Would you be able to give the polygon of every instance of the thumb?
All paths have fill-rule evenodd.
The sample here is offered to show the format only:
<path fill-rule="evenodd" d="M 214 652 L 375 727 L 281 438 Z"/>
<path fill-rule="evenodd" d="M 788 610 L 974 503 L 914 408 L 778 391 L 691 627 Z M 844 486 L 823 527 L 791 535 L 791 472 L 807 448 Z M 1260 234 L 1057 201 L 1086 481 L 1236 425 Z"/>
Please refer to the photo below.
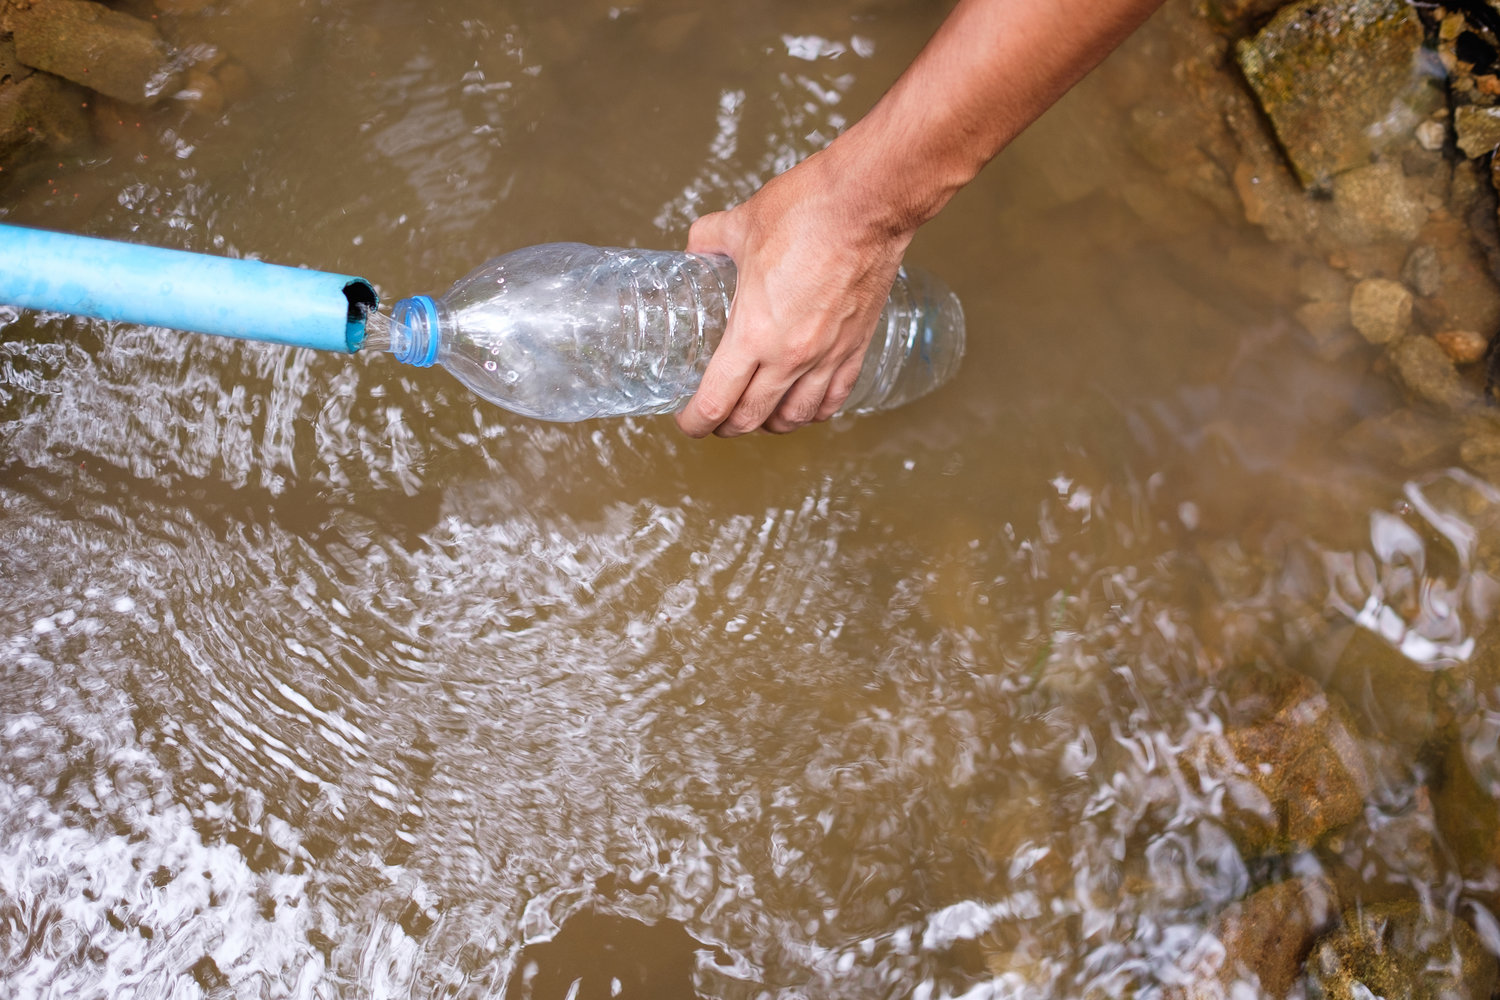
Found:
<path fill-rule="evenodd" d="M 690 227 L 686 247 L 688 253 L 731 255 L 731 237 L 730 212 L 715 212 L 703 216 L 694 221 Z"/>

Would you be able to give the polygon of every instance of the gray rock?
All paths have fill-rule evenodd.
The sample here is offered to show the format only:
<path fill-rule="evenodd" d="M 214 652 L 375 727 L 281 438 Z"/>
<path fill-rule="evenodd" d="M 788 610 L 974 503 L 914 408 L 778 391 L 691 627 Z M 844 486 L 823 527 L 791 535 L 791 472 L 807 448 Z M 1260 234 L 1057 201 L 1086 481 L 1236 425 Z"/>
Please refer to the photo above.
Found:
<path fill-rule="evenodd" d="M 1413 308 L 1413 296 L 1400 282 L 1379 278 L 1371 278 L 1358 283 L 1352 293 L 1349 306 L 1350 322 L 1372 344 L 1385 344 L 1404 336 L 1410 327 Z"/>
<path fill-rule="evenodd" d="M 126 103 L 142 104 L 171 89 L 173 82 L 167 46 L 151 22 L 117 12 L 90 0 L 36 0 L 31 6 L 12 15 L 17 58 L 24 64 L 59 76 Z"/>
<path fill-rule="evenodd" d="M 1238 61 L 1304 186 L 1323 185 L 1337 173 L 1369 163 L 1372 156 L 1397 142 L 1413 142 L 1414 128 L 1442 103 L 1442 95 L 1431 79 L 1417 69 L 1424 31 L 1407 0 L 1302 0 L 1284 7 L 1259 34 L 1236 44 Z"/>
<path fill-rule="evenodd" d="M 1438 252 L 1434 247 L 1427 245 L 1419 245 L 1413 249 L 1407 260 L 1402 272 L 1402 280 L 1419 295 L 1426 297 L 1434 296 L 1441 290 L 1442 270 Z"/>
<path fill-rule="evenodd" d="M 1496 984 L 1496 964 L 1473 929 L 1446 912 L 1424 910 L 1417 902 L 1365 905 L 1345 912 L 1342 927 L 1316 943 L 1307 961 L 1308 995 L 1315 1000 L 1358 1000 L 1372 996 L 1413 1000 L 1490 1000 Z"/>

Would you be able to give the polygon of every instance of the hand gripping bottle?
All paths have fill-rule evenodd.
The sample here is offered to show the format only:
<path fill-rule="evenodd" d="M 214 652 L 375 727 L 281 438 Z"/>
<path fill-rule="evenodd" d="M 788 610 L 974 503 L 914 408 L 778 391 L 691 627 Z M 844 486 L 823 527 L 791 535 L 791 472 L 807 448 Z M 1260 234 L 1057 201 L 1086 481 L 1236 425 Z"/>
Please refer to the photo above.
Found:
<path fill-rule="evenodd" d="M 733 262 L 727 257 L 558 243 L 524 248 L 493 259 L 462 279 L 440 298 L 419 295 L 396 302 L 390 322 L 389 349 L 398 361 L 420 367 L 440 364 L 481 397 L 524 416 L 554 421 L 675 412 L 691 397 L 724 330 L 737 279 Z M 840 412 L 863 413 L 892 408 L 924 394 L 953 376 L 964 347 L 964 319 L 957 297 L 930 275 L 903 268 L 898 274 L 853 391 Z"/>

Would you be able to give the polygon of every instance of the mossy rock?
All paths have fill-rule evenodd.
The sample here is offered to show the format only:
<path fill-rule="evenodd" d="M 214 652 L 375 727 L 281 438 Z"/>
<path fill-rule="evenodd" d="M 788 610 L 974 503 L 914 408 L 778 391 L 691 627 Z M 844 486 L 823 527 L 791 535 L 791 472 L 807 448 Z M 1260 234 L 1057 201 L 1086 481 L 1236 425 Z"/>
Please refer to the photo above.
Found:
<path fill-rule="evenodd" d="M 1442 91 L 1417 66 L 1425 32 L 1407 0 L 1303 0 L 1281 9 L 1259 34 L 1239 42 L 1235 50 L 1244 75 L 1257 96 L 1297 174 L 1305 186 L 1323 186 L 1337 173 L 1370 163 L 1373 156 L 1398 142 L 1410 142 L 1415 125 L 1443 103 Z"/>
<path fill-rule="evenodd" d="M 1498 982 L 1496 960 L 1486 949 L 1473 929 L 1445 911 L 1426 910 L 1415 901 L 1357 907 L 1344 913 L 1343 926 L 1316 943 L 1307 962 L 1308 996 L 1314 1000 L 1358 1000 L 1372 996 L 1395 1000 L 1490 1000 Z"/>

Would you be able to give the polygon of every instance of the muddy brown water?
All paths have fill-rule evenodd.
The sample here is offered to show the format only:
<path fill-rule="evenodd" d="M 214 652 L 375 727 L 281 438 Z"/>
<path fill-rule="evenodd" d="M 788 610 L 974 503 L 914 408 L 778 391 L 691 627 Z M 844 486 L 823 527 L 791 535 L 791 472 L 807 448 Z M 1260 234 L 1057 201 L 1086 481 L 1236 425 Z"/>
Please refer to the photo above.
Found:
<path fill-rule="evenodd" d="M 776 437 L 692 443 L 664 417 L 555 427 L 478 403 L 442 372 L 0 309 L 0 994 L 21 997 L 866 997 L 1151 995 L 1178 978 L 1221 907 L 1279 875 L 1327 873 L 1349 900 L 1419 896 L 1487 928 L 1489 882 L 1460 879 L 1441 847 L 1412 847 L 1431 828 L 1422 762 L 1372 705 L 1353 706 L 1381 771 L 1360 823 L 1314 852 L 1245 859 L 1225 834 L 1223 795 L 1183 781 L 1173 756 L 1196 733 L 1221 727 L 1216 679 L 1241 661 L 1285 662 L 1323 680 L 1373 606 L 1453 651 L 1479 631 L 1497 596 L 1487 569 L 1464 555 L 1458 492 L 1490 500 L 1441 447 L 1418 460 L 1346 445 L 1348 429 L 1399 405 L 1398 394 L 1361 351 L 1324 359 L 1291 322 L 1298 253 L 1174 190 L 1132 157 L 1120 128 L 1129 107 L 1177 100 L 1155 23 L 998 161 L 919 237 L 909 258 L 947 278 L 967 305 L 971 349 L 954 385 L 903 410 Z M 5 221 L 362 274 L 393 298 L 435 290 L 498 251 L 549 240 L 680 247 L 692 217 L 733 203 L 828 139 L 876 99 L 944 15 L 941 3 L 429 3 L 219 4 L 167 26 L 250 66 L 256 83 L 217 116 L 172 103 L 118 123 L 81 157 L 33 165 L 3 188 Z"/>

